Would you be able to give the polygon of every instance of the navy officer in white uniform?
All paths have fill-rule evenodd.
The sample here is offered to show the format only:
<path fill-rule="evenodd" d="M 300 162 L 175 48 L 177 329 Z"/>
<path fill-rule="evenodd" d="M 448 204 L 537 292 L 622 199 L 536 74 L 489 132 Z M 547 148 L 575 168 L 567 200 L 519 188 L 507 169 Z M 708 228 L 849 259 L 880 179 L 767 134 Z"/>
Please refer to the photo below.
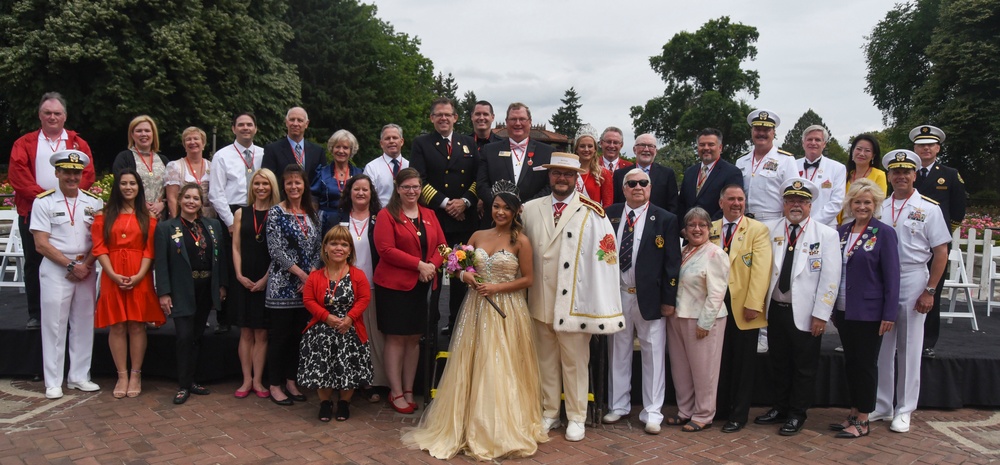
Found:
<path fill-rule="evenodd" d="M 96 294 L 96 275 L 92 250 L 91 227 L 95 217 L 103 208 L 103 201 L 93 194 L 79 188 L 83 170 L 90 162 L 89 155 L 77 150 L 56 151 L 50 158 L 59 188 L 40 193 L 34 201 L 30 226 L 37 250 L 43 257 L 39 270 L 40 285 L 44 291 L 41 296 L 41 328 L 44 380 L 47 399 L 57 399 L 63 396 L 62 388 L 67 340 L 69 347 L 70 365 L 67 388 L 90 392 L 100 390 L 99 386 L 90 380 Z"/>
<path fill-rule="evenodd" d="M 910 428 L 910 415 L 916 409 L 920 388 L 921 358 L 925 320 L 934 303 L 934 296 L 947 264 L 948 246 L 952 237 L 938 202 L 922 195 L 914 186 L 917 179 L 916 169 L 922 164 L 916 153 L 909 150 L 894 150 L 883 156 L 883 165 L 888 172 L 893 194 L 882 203 L 883 221 L 895 229 L 899 240 L 900 276 L 899 309 L 894 327 L 884 334 L 878 360 L 878 385 L 875 411 L 870 414 L 869 421 L 893 419 L 889 430 L 900 433 L 908 432 Z M 898 365 L 898 380 L 894 369 L 894 357 Z M 885 212 L 891 215 L 886 222 Z"/>

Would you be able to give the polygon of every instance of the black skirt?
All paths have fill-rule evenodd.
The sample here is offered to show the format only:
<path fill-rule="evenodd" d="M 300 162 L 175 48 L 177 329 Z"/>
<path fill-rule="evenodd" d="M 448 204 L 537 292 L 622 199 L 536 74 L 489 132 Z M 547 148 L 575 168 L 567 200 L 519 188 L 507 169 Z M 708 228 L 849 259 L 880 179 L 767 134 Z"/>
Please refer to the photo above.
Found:
<path fill-rule="evenodd" d="M 418 282 L 413 290 L 401 291 L 384 288 L 376 284 L 375 289 L 378 330 L 387 335 L 421 335 L 425 333 L 428 323 L 428 297 L 431 283 Z"/>

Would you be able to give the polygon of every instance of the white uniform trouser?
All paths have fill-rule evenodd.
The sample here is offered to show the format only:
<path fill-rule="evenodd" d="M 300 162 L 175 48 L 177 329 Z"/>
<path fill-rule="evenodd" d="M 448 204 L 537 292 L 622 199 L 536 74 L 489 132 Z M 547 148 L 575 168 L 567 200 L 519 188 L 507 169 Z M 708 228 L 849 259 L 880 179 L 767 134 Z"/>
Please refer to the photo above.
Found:
<path fill-rule="evenodd" d="M 642 389 L 643 409 L 639 415 L 639 420 L 644 423 L 661 424 L 663 419 L 661 410 L 665 395 L 666 326 L 664 318 L 649 321 L 644 319 L 639 309 L 636 295 L 621 291 L 621 297 L 625 324 L 624 329 L 611 335 L 609 350 L 610 369 L 609 374 L 609 396 L 611 412 L 620 415 L 627 415 L 630 411 L 633 350 L 633 330 L 638 336 L 640 344 L 642 368 Z"/>
<path fill-rule="evenodd" d="M 68 339 L 70 363 L 68 378 L 70 382 L 89 381 L 94 337 L 94 320 L 96 289 L 96 273 L 92 272 L 87 278 L 79 282 L 72 282 L 66 279 L 67 270 L 44 258 L 40 265 L 39 274 L 41 289 L 41 330 L 44 380 L 46 388 L 62 387 L 63 381 L 66 348 Z"/>
<path fill-rule="evenodd" d="M 875 412 L 882 414 L 890 414 L 894 417 L 903 414 L 908 414 L 916 410 L 920 388 L 921 355 L 923 343 L 925 314 L 918 313 L 915 309 L 917 299 L 926 287 L 929 275 L 926 265 L 905 265 L 901 266 L 899 308 L 894 327 L 883 336 L 878 359 L 878 386 Z M 896 379 L 894 359 L 897 355 L 898 379 Z M 893 410 L 894 393 L 898 402 Z"/>

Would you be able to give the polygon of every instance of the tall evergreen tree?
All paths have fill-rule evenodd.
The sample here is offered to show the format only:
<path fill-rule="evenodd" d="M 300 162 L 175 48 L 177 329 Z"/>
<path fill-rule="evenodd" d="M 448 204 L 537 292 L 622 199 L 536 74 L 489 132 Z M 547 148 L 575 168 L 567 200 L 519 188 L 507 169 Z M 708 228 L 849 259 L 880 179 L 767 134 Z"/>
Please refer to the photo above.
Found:
<path fill-rule="evenodd" d="M 805 129 L 813 125 L 822 125 L 828 132 L 832 133 L 821 117 L 811 109 L 808 109 L 798 120 L 793 127 L 786 135 L 780 149 L 794 154 L 798 157 L 803 155 L 802 142 Z M 847 160 L 846 150 L 840 144 L 832 134 L 824 151 L 824 155 L 845 164 Z"/>
<path fill-rule="evenodd" d="M 553 131 L 564 135 L 568 137 L 572 140 L 577 134 L 582 124 L 579 111 L 582 105 L 579 102 L 579 96 L 574 87 L 565 91 L 564 98 L 560 100 L 563 105 L 557 109 L 549 121 L 552 127 Z"/>

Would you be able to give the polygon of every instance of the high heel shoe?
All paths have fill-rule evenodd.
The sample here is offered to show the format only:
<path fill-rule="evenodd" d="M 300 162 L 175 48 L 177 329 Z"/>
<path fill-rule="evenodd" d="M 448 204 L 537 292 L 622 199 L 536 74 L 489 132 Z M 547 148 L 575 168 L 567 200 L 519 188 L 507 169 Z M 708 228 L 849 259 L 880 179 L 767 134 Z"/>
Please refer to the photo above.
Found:
<path fill-rule="evenodd" d="M 418 408 L 418 404 L 414 402 L 411 402 L 407 401 L 412 410 L 416 410 Z M 408 394 L 410 394 L 412 398 L 413 391 L 405 391 L 403 392 L 404 396 Z"/>
<path fill-rule="evenodd" d="M 128 379 L 128 371 L 118 371 L 119 378 L 116 384 L 112 394 L 115 399 L 120 399 L 125 397 L 127 393 Z M 124 382 L 125 386 L 120 386 Z"/>
<path fill-rule="evenodd" d="M 402 399 L 405 397 L 402 395 L 396 396 L 392 396 L 390 392 L 390 406 L 397 412 L 403 414 L 412 414 L 414 411 L 414 405 L 407 403 L 408 405 L 403 408 L 398 407 L 395 402 L 395 400 Z"/>
<path fill-rule="evenodd" d="M 856 417 L 849 421 L 851 427 L 852 425 L 857 433 L 857 435 L 845 428 L 834 436 L 837 438 L 856 439 L 861 437 L 868 436 L 870 432 L 869 421 L 859 421 Z"/>
<path fill-rule="evenodd" d="M 131 370 L 131 374 L 128 385 L 128 389 L 126 392 L 126 396 L 130 398 L 134 398 L 138 396 L 141 392 L 141 370 L 135 370 Z M 136 387 L 133 389 L 133 380 L 134 378 Z"/>
<path fill-rule="evenodd" d="M 852 424 L 850 423 L 857 420 L 857 416 L 849 415 L 844 423 L 832 423 L 828 425 L 829 429 L 832 431 L 842 431 Z"/>

